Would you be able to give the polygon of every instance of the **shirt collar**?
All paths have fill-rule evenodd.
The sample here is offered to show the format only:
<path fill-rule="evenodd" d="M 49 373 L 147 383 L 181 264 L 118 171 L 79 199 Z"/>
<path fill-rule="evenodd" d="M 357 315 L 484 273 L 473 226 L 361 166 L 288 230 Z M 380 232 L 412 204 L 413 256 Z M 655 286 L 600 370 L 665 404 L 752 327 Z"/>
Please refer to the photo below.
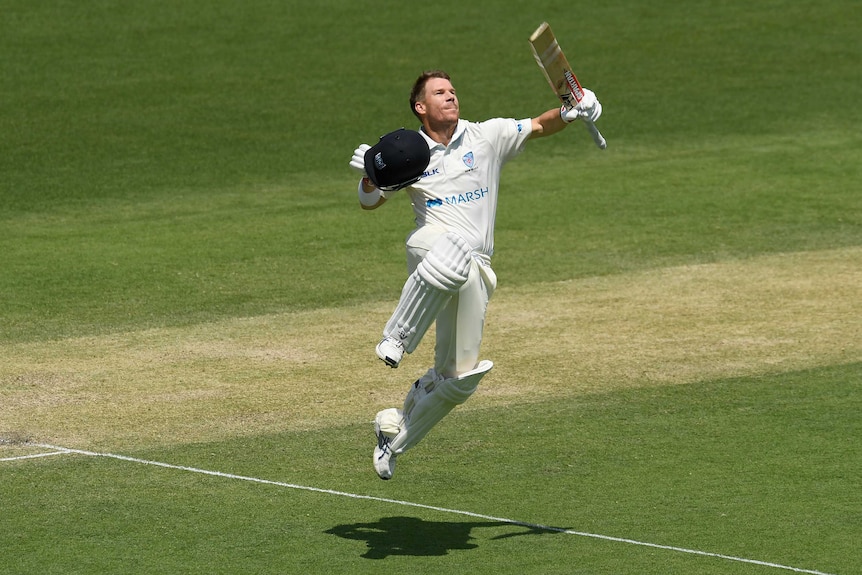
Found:
<path fill-rule="evenodd" d="M 459 119 L 454 133 L 450 141 L 450 145 L 463 135 L 468 122 L 463 119 Z M 429 149 L 433 149 L 438 146 L 445 147 L 440 143 L 435 141 L 425 133 L 424 127 L 420 127 L 419 132 L 425 139 L 429 146 Z"/>

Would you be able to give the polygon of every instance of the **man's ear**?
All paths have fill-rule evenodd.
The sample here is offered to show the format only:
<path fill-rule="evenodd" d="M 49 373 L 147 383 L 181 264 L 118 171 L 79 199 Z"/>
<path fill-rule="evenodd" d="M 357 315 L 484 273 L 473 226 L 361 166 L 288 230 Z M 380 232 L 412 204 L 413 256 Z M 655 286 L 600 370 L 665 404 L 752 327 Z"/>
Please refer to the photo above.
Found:
<path fill-rule="evenodd" d="M 420 101 L 417 101 L 414 105 L 414 110 L 419 114 L 425 114 L 426 112 L 426 108 L 424 102 Z"/>

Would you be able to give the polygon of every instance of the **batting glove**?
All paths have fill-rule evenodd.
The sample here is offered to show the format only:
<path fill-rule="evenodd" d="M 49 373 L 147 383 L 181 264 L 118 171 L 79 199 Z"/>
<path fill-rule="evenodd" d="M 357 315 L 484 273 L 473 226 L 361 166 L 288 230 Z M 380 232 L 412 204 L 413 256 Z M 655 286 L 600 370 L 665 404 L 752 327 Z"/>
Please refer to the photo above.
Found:
<path fill-rule="evenodd" d="M 365 170 L 365 166 L 364 159 L 366 151 L 372 147 L 367 144 L 362 144 L 354 150 L 353 156 L 350 162 L 350 167 L 359 172 L 362 177 L 367 177 Z"/>
<path fill-rule="evenodd" d="M 561 116 L 564 121 L 568 123 L 580 118 L 594 122 L 601 116 L 602 110 L 602 106 L 596 97 L 593 91 L 583 88 L 584 95 L 578 105 L 571 109 L 561 108 Z"/>

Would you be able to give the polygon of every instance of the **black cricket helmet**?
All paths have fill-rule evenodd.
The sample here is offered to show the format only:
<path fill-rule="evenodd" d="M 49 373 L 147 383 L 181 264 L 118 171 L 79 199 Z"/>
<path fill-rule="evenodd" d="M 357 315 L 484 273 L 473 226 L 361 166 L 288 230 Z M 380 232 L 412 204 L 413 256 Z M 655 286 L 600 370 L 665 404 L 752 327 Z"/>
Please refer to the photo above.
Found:
<path fill-rule="evenodd" d="M 365 153 L 364 160 L 366 174 L 376 187 L 384 191 L 395 191 L 411 185 L 420 179 L 428 165 L 430 160 L 430 152 L 428 144 L 424 137 L 416 131 L 400 128 L 381 137 L 379 141 Z"/>

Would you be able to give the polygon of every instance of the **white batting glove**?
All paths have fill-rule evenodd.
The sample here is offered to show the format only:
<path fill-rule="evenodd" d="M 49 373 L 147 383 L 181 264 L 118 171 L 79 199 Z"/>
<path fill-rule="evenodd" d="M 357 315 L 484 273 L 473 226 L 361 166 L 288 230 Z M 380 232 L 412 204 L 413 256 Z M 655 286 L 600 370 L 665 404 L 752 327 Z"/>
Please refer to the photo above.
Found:
<path fill-rule="evenodd" d="M 371 146 L 367 144 L 362 144 L 354 150 L 353 156 L 350 162 L 350 167 L 359 172 L 362 177 L 367 177 L 365 170 L 365 164 L 364 162 L 365 152 L 371 148 Z"/>
<path fill-rule="evenodd" d="M 564 121 L 568 123 L 580 118 L 595 122 L 601 116 L 602 110 L 602 106 L 596 97 L 593 91 L 583 88 L 584 95 L 578 105 L 571 109 L 561 109 L 561 116 Z"/>

